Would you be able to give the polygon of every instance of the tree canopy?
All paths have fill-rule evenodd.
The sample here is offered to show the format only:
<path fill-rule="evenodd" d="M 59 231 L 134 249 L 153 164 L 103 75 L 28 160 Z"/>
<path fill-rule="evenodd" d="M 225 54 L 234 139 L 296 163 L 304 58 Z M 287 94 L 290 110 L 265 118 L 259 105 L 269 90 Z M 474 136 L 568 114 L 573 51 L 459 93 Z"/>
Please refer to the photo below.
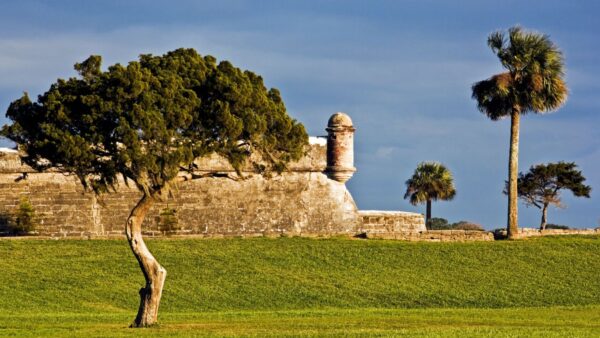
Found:
<path fill-rule="evenodd" d="M 307 136 L 303 126 L 288 116 L 278 89 L 266 90 L 261 77 L 249 71 L 243 71 L 224 61 L 217 63 L 215 57 L 199 55 L 194 49 L 179 49 L 161 56 L 145 55 L 127 65 L 114 64 L 105 71 L 101 70 L 101 56 L 93 56 L 74 66 L 81 77 L 58 80 L 33 103 L 27 94 L 10 104 L 7 115 L 14 123 L 2 129 L 2 134 L 17 143 L 27 155 L 24 159 L 28 164 L 38 169 L 53 167 L 65 172 L 75 173 L 84 185 L 99 193 L 115 186 L 119 174 L 133 182 L 142 190 L 151 193 L 162 189 L 182 171 L 190 171 L 195 158 L 215 152 L 225 157 L 237 171 L 252 153 L 259 153 L 262 161 L 254 167 L 259 171 L 283 169 L 286 162 L 299 158 L 307 141 Z"/>
<path fill-rule="evenodd" d="M 520 172 L 518 182 L 518 190 L 519 196 L 527 205 L 536 207 L 542 210 L 542 221 L 540 226 L 543 230 L 546 225 L 546 212 L 549 205 L 561 206 L 560 190 L 569 190 L 577 197 L 590 197 L 591 187 L 584 184 L 585 179 L 581 171 L 577 170 L 577 165 L 573 162 L 561 162 L 556 163 L 540 164 L 535 166 L 531 166 L 528 172 L 524 174 Z"/>
<path fill-rule="evenodd" d="M 472 96 L 477 102 L 477 108 L 491 119 L 496 120 L 510 116 L 514 109 L 518 110 L 521 115 L 529 112 L 541 113 L 557 109 L 565 102 L 568 92 L 564 79 L 564 59 L 562 53 L 556 45 L 550 40 L 548 35 L 524 31 L 520 26 L 509 28 L 507 37 L 503 32 L 499 31 L 490 34 L 487 44 L 496 55 L 507 72 L 497 74 L 488 79 L 475 83 L 472 88 Z"/>
<path fill-rule="evenodd" d="M 456 191 L 454 187 L 452 174 L 443 164 L 435 162 L 422 162 L 418 164 L 411 178 L 406 181 L 407 190 L 404 196 L 405 200 L 408 198 L 411 204 L 415 205 L 423 203 L 429 200 L 450 200 L 454 198 Z"/>
<path fill-rule="evenodd" d="M 418 164 L 411 178 L 405 182 L 407 189 L 405 193 L 404 198 L 409 200 L 412 205 L 427 203 L 426 219 L 428 225 L 431 218 L 431 202 L 439 200 L 449 200 L 453 199 L 456 193 L 451 172 L 441 163 L 433 162 L 422 162 Z"/>

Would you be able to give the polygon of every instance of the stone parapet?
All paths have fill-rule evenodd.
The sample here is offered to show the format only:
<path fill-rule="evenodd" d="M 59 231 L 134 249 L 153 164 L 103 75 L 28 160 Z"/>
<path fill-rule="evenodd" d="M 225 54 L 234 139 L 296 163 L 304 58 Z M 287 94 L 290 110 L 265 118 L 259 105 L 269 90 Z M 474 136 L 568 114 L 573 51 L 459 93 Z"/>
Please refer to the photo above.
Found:
<path fill-rule="evenodd" d="M 541 230 L 537 228 L 519 228 L 517 234 L 516 238 L 521 238 L 538 237 L 545 236 L 568 235 L 600 235 L 600 228 L 592 229 L 551 229 Z M 497 238 L 505 238 L 507 234 L 506 230 L 497 230 L 495 234 Z"/>
<path fill-rule="evenodd" d="M 385 233 L 367 233 L 366 238 L 382 239 L 389 239 L 411 241 L 447 242 L 487 241 L 493 241 L 494 237 L 493 233 L 484 231 L 464 230 L 430 230 L 428 231 L 421 231 L 417 232 L 411 231 L 391 232 Z"/>
<path fill-rule="evenodd" d="M 426 228 L 423 214 L 409 212 L 395 211 L 367 210 L 360 210 L 358 213 L 360 220 L 360 227 L 357 232 L 369 234 L 380 233 L 414 232 L 425 231 Z"/>
<path fill-rule="evenodd" d="M 323 137 L 310 137 L 308 146 L 306 147 L 304 156 L 297 161 L 288 164 L 288 171 L 295 172 L 324 172 L 327 165 L 327 147 L 326 145 L 327 139 Z M 4 148 L 0 148 L 0 174 L 11 174 L 36 173 L 36 170 L 21 162 L 20 154 L 15 150 Z M 198 159 L 194 162 L 197 172 L 235 172 L 234 168 L 229 163 L 226 159 L 216 154 L 212 154 Z M 241 168 L 242 173 L 252 173 L 256 171 L 249 161 L 247 165 Z M 255 157 L 251 157 L 252 161 L 257 161 Z M 52 172 L 51 168 L 48 172 Z"/>

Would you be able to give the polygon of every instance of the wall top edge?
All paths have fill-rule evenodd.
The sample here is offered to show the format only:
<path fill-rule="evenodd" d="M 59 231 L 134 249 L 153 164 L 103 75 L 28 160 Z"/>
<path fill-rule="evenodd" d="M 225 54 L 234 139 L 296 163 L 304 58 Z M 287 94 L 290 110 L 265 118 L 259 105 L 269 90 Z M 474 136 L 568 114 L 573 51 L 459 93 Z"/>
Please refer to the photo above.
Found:
<path fill-rule="evenodd" d="M 422 214 L 418 213 L 401 211 L 383 210 L 359 210 L 358 212 L 360 216 L 379 216 L 384 215 L 395 216 L 393 215 L 402 216 L 422 216 Z"/>

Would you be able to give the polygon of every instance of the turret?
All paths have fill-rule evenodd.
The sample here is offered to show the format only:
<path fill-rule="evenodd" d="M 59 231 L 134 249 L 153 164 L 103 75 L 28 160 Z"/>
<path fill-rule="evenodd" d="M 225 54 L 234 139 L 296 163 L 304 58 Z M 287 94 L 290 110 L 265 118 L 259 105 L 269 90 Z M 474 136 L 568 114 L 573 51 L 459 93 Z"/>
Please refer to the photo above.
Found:
<path fill-rule="evenodd" d="M 351 118 L 344 113 L 339 112 L 334 114 L 330 117 L 326 131 L 328 132 L 327 143 L 327 162 L 326 173 L 329 178 L 337 181 L 343 183 L 350 179 L 356 170 L 354 166 L 354 156 L 353 141 L 355 128 L 353 126 Z"/>

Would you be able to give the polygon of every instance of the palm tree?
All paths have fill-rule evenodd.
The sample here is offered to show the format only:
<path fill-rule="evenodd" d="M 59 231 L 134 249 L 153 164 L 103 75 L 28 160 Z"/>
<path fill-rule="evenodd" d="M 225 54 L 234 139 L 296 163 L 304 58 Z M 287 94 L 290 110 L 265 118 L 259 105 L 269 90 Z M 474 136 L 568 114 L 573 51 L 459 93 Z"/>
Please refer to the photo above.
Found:
<path fill-rule="evenodd" d="M 520 115 L 530 112 L 539 113 L 548 112 L 558 109 L 566 100 L 568 90 L 564 81 L 564 59 L 561 52 L 555 44 L 550 41 L 547 35 L 525 31 L 518 26 L 508 29 L 508 37 L 502 32 L 494 32 L 488 38 L 488 45 L 500 60 L 502 65 L 507 71 L 493 76 L 488 79 L 475 83 L 472 87 L 472 96 L 477 102 L 478 109 L 494 121 L 510 116 L 511 120 L 509 163 L 508 215 L 507 230 L 509 238 L 515 238 L 518 230 L 517 189 L 518 161 L 519 129 Z"/>
<path fill-rule="evenodd" d="M 454 187 L 452 173 L 443 165 L 436 162 L 421 162 L 417 167 L 411 178 L 406 181 L 407 190 L 404 196 L 405 199 L 409 198 L 412 205 L 426 203 L 426 223 L 428 227 L 431 219 L 431 202 L 438 200 L 452 200 L 457 193 Z"/>

